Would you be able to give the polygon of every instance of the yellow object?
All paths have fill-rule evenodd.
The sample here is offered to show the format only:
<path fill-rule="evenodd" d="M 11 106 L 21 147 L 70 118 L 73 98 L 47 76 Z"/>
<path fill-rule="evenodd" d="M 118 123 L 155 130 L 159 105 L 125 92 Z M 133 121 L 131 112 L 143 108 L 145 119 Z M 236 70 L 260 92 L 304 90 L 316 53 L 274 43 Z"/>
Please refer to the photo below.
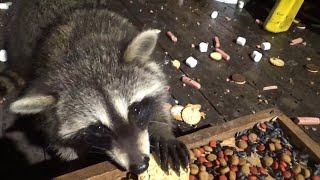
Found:
<path fill-rule="evenodd" d="M 268 18 L 265 20 L 264 27 L 265 30 L 276 33 L 281 32 L 287 31 L 290 27 L 304 0 L 277 0 L 277 1 L 273 8 L 269 14 Z"/>

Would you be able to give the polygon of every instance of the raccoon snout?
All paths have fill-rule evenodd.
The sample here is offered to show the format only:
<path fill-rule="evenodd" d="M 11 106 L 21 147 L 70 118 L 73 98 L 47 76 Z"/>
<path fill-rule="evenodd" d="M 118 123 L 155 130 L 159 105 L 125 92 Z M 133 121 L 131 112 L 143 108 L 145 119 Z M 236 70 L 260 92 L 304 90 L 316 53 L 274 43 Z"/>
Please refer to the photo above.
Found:
<path fill-rule="evenodd" d="M 149 163 L 150 158 L 146 156 L 145 158 L 144 156 L 144 161 L 139 163 L 131 164 L 129 168 L 130 168 L 130 172 L 134 173 L 135 174 L 139 174 L 147 170 L 148 169 Z"/>

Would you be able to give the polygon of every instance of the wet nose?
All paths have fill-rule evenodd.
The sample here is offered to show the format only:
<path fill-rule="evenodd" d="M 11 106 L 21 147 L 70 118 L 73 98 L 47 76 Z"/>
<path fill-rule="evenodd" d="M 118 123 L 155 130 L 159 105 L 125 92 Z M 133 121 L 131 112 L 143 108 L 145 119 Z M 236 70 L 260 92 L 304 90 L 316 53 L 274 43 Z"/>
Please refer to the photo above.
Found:
<path fill-rule="evenodd" d="M 135 174 L 139 174 L 145 171 L 145 169 L 146 171 L 149 165 L 149 157 L 145 157 L 143 162 L 137 163 L 130 165 L 130 167 L 129 167 L 131 172 Z"/>

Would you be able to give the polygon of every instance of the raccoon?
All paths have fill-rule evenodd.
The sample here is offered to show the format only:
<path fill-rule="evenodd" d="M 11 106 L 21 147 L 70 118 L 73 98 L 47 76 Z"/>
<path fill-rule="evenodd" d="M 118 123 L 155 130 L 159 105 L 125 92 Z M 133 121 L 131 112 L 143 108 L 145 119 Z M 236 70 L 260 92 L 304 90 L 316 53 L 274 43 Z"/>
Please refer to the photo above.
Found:
<path fill-rule="evenodd" d="M 92 148 L 103 152 L 119 165 L 129 171 L 139 174 L 148 168 L 149 155 L 151 150 L 159 157 L 161 168 L 167 172 L 170 159 L 175 170 L 179 172 L 180 166 L 187 167 L 189 157 L 187 147 L 175 138 L 173 133 L 170 115 L 166 105 L 169 96 L 166 88 L 167 82 L 165 76 L 160 67 L 153 59 L 152 55 L 156 45 L 160 30 L 150 29 L 139 32 L 136 27 L 125 18 L 105 8 L 98 8 L 101 3 L 107 4 L 107 1 L 84 0 L 80 1 L 68 0 L 21 0 L 11 6 L 13 14 L 10 22 L 8 50 L 10 65 L 15 68 L 17 62 L 24 62 L 23 66 L 32 65 L 32 69 L 35 73 L 25 93 L 11 104 L 9 108 L 13 113 L 25 115 L 32 114 L 38 114 L 44 117 L 40 122 L 40 126 L 50 143 L 55 149 L 58 155 L 65 160 L 73 160 L 84 155 Z"/>

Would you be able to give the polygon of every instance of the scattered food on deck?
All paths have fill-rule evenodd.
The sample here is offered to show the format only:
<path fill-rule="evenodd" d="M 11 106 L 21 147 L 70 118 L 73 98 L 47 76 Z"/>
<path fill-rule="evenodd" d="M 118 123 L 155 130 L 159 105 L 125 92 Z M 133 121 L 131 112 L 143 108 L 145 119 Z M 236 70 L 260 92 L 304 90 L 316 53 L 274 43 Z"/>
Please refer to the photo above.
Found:
<path fill-rule="evenodd" d="M 314 64 L 308 64 L 306 65 L 305 66 L 306 70 L 310 71 L 308 72 L 313 72 L 314 73 L 318 72 L 319 68 L 319 67 Z"/>
<path fill-rule="evenodd" d="M 243 46 L 245 45 L 246 41 L 246 39 L 242 37 L 238 37 L 236 41 L 237 44 Z"/>
<path fill-rule="evenodd" d="M 246 80 L 246 79 L 243 75 L 236 73 L 237 74 L 233 74 L 231 77 L 231 78 L 235 83 L 240 84 L 245 84 Z"/>
<path fill-rule="evenodd" d="M 260 45 L 256 45 L 256 48 L 260 49 L 262 47 Z"/>
<path fill-rule="evenodd" d="M 195 125 L 199 123 L 201 119 L 201 118 L 205 119 L 205 114 L 204 112 L 200 112 L 201 106 L 200 104 L 188 104 L 184 107 L 180 105 L 174 105 L 170 110 L 171 115 L 175 120 L 179 121 L 183 121 L 190 125 Z"/>
<path fill-rule="evenodd" d="M 170 111 L 171 115 L 175 120 L 182 121 L 182 118 L 181 113 L 184 108 L 183 106 L 179 105 L 175 105 L 171 107 Z"/>
<path fill-rule="evenodd" d="M 187 58 L 185 62 L 189 67 L 193 68 L 197 65 L 198 61 L 194 58 L 191 56 Z"/>
<path fill-rule="evenodd" d="M 172 41 L 175 43 L 177 42 L 177 38 L 170 30 L 169 32 L 168 30 L 167 35 L 171 40 Z"/>
<path fill-rule="evenodd" d="M 191 48 L 195 48 L 195 45 L 193 44 L 191 44 Z"/>
<path fill-rule="evenodd" d="M 220 41 L 218 36 L 214 36 L 215 49 L 216 48 L 220 48 Z"/>
<path fill-rule="evenodd" d="M 311 58 L 309 57 L 307 57 L 306 60 L 311 61 Z"/>
<path fill-rule="evenodd" d="M 258 19 L 257 20 L 256 18 L 255 23 L 259 25 L 263 25 L 263 21 L 262 21 Z"/>
<path fill-rule="evenodd" d="M 218 14 L 218 11 L 213 11 L 211 15 L 212 20 L 213 19 L 217 18 Z"/>
<path fill-rule="evenodd" d="M 216 1 L 229 4 L 237 4 L 238 0 L 214 0 Z"/>
<path fill-rule="evenodd" d="M 262 50 L 270 50 L 271 48 L 271 44 L 268 42 L 263 42 L 263 44 L 262 42 L 260 46 Z"/>
<path fill-rule="evenodd" d="M 301 22 L 299 21 L 301 20 L 295 19 L 294 18 L 293 23 L 297 24 Z"/>
<path fill-rule="evenodd" d="M 5 10 L 9 9 L 9 8 L 12 4 L 12 2 L 8 2 L 4 3 L 0 3 L 0 9 Z"/>
<path fill-rule="evenodd" d="M 225 18 L 227 21 L 231 21 L 233 19 L 229 18 L 231 17 L 225 16 Z"/>
<path fill-rule="evenodd" d="M 297 124 L 300 125 L 319 125 L 320 123 L 320 118 L 316 117 L 295 117 L 297 118 L 293 121 Z"/>
<path fill-rule="evenodd" d="M 303 42 L 303 39 L 301 38 L 298 38 L 291 40 L 290 45 L 295 45 L 299 44 Z"/>
<path fill-rule="evenodd" d="M 174 61 L 171 61 L 173 66 L 177 68 L 178 69 L 179 69 L 181 64 L 180 61 L 176 60 L 172 60 Z"/>
<path fill-rule="evenodd" d="M 196 81 L 191 79 L 191 78 L 185 76 L 183 77 L 182 78 L 182 82 L 183 82 L 188 85 L 197 89 L 200 89 L 201 87 L 200 83 L 199 83 Z"/>
<path fill-rule="evenodd" d="M 1 50 L 0 51 L 0 61 L 2 62 L 6 62 L 7 60 L 7 51 L 3 49 Z"/>
<path fill-rule="evenodd" d="M 238 8 L 242 9 L 244 6 L 244 1 L 239 1 L 238 4 Z"/>
<path fill-rule="evenodd" d="M 202 42 L 199 44 L 199 48 L 200 52 L 207 52 L 208 48 L 208 43 Z"/>
<path fill-rule="evenodd" d="M 217 52 L 214 52 L 210 54 L 210 58 L 214 60 L 217 60 L 218 61 L 222 59 L 222 57 L 221 53 Z"/>
<path fill-rule="evenodd" d="M 218 48 L 216 48 L 216 51 L 221 54 L 223 59 L 228 60 L 226 61 L 230 60 L 230 56 L 225 52 L 222 50 Z"/>
<path fill-rule="evenodd" d="M 306 29 L 306 26 L 304 25 L 297 25 L 297 28 L 300 29 Z"/>
<path fill-rule="evenodd" d="M 203 119 L 205 118 L 205 114 L 204 112 L 200 112 L 201 106 L 200 104 L 188 104 L 182 111 L 182 117 L 183 121 L 190 125 L 195 125 L 199 123 L 202 117 Z"/>
<path fill-rule="evenodd" d="M 274 65 L 280 67 L 284 66 L 285 64 L 286 63 L 282 60 L 278 58 L 273 57 L 269 59 L 269 62 Z"/>
<path fill-rule="evenodd" d="M 262 54 L 261 53 L 257 51 L 253 51 L 251 55 L 251 57 L 255 62 L 259 62 L 261 60 L 262 56 Z"/>
<path fill-rule="evenodd" d="M 278 86 L 274 85 L 270 86 L 267 86 L 263 87 L 263 89 L 264 91 L 269 90 L 273 90 L 278 89 Z"/>

